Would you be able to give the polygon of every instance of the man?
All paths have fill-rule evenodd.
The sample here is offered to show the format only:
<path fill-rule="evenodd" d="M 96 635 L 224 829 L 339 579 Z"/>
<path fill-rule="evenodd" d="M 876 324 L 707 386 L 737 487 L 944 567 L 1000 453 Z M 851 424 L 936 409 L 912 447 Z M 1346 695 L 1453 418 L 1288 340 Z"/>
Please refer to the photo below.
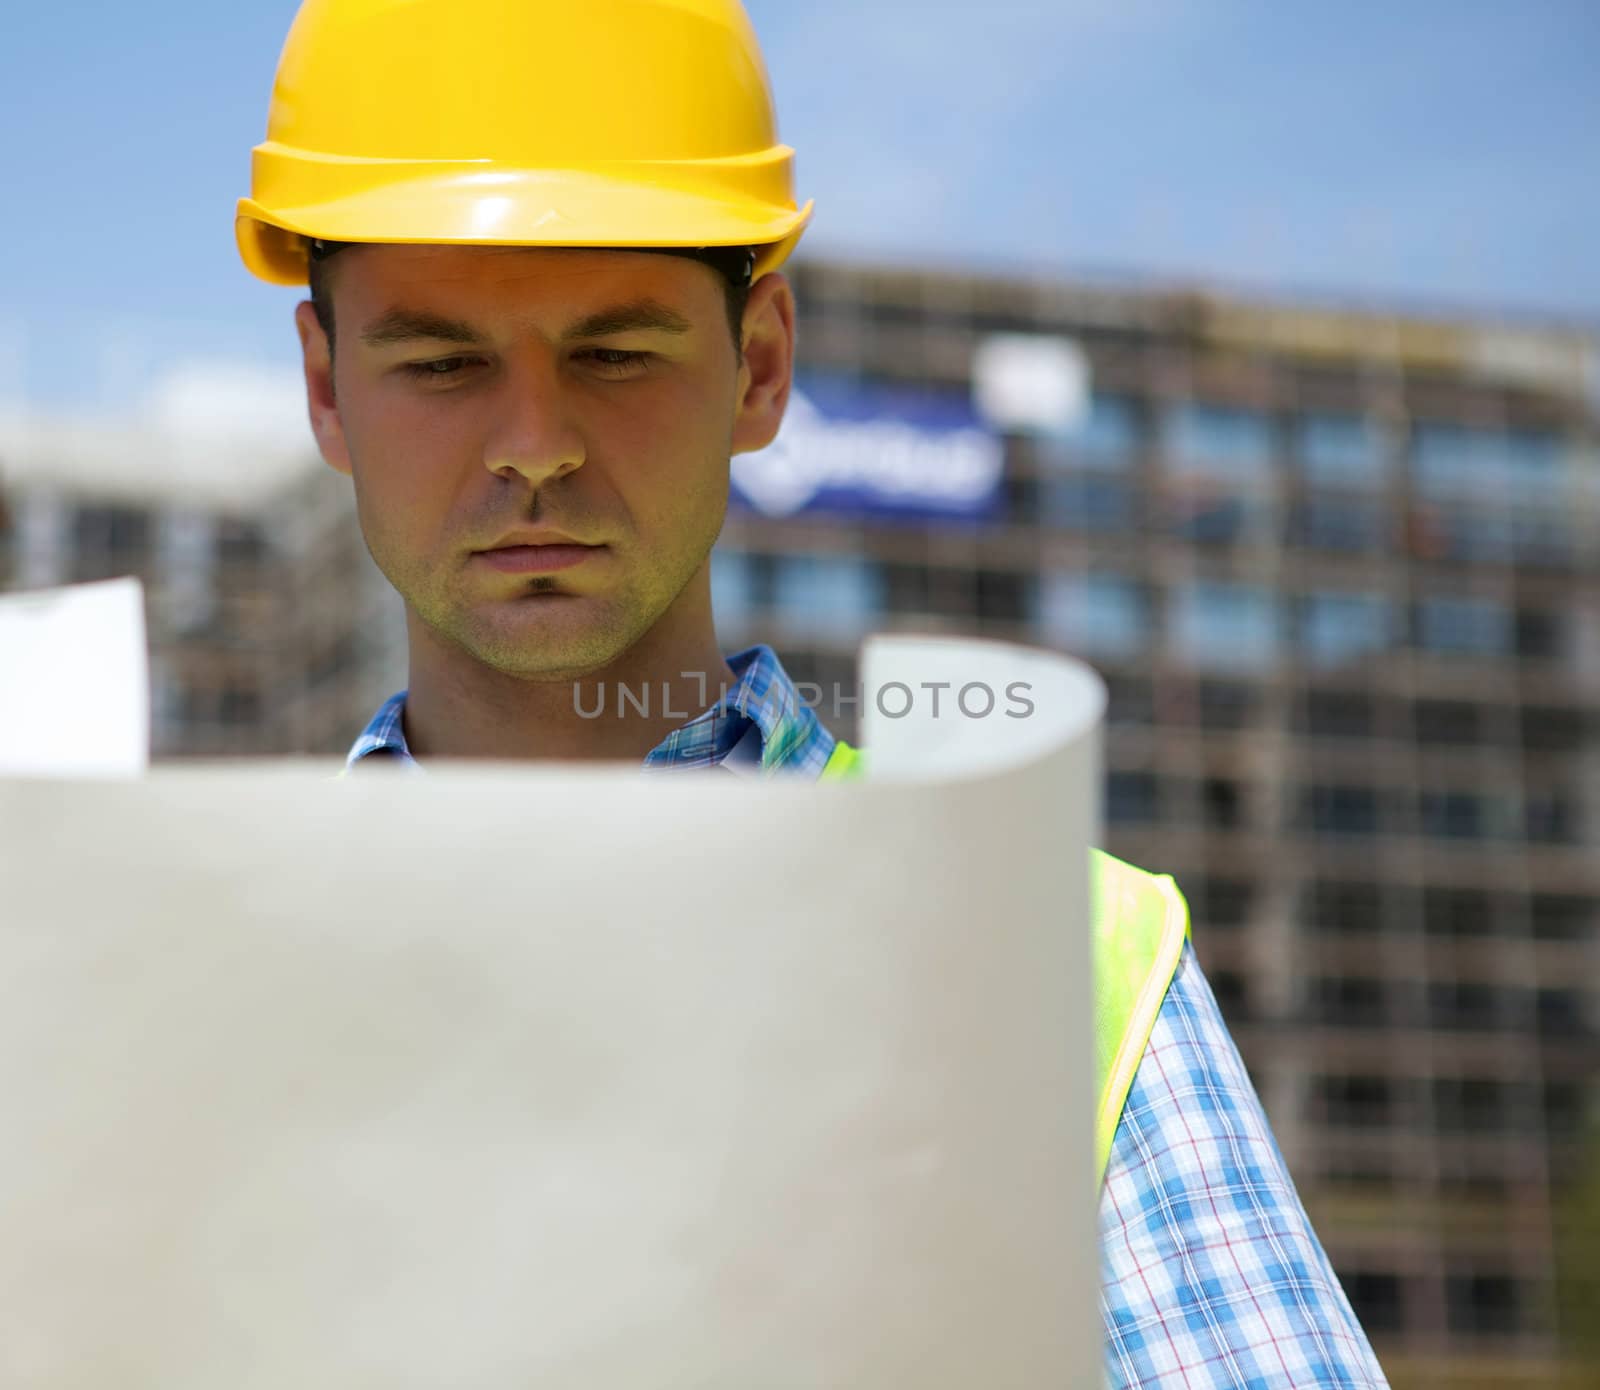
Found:
<path fill-rule="evenodd" d="M 794 302 L 779 268 L 810 217 L 791 195 L 791 151 L 776 143 L 768 85 L 754 35 L 737 0 L 306 0 L 282 55 L 268 139 L 255 153 L 253 196 L 239 203 L 238 242 L 248 268 L 269 282 L 312 285 L 296 312 L 313 430 L 327 463 L 350 476 L 371 555 L 405 601 L 410 652 L 409 687 L 386 702 L 349 752 L 349 770 L 451 758 L 635 758 L 650 768 L 729 767 L 768 775 L 848 776 L 856 755 L 823 729 L 767 646 L 723 656 L 714 636 L 708 560 L 725 513 L 730 456 L 770 444 L 784 415 L 794 359 Z M 1104 1310 L 1108 1375 L 1114 1385 L 1369 1387 L 1385 1383 L 1295 1194 L 1256 1097 L 1188 945 L 1182 900 L 1169 883 L 1096 854 L 1097 1027 L 1101 1028 Z M 585 717 L 605 688 L 666 692 L 625 719 Z"/>

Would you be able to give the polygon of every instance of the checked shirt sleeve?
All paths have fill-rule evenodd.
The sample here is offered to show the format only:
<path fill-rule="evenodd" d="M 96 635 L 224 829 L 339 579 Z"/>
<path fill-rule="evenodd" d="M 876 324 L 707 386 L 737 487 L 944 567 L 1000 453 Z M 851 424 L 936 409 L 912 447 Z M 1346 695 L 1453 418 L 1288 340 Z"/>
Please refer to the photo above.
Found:
<path fill-rule="evenodd" d="M 1108 1386 L 1177 1387 L 1193 1390 L 1361 1390 L 1388 1385 L 1303 1209 L 1255 1092 L 1191 948 L 1186 944 L 1116 1131 L 1099 1210 Z"/>

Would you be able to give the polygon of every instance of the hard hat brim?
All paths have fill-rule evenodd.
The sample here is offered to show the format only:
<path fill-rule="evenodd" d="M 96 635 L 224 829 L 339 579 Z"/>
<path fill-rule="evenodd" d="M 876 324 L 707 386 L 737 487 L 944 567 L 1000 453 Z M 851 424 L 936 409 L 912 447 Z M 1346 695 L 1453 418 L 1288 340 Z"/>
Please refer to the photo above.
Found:
<path fill-rule="evenodd" d="M 307 244 L 310 239 L 359 243 L 585 247 L 591 248 L 756 246 L 756 278 L 775 269 L 787 258 L 811 218 L 812 203 L 796 208 L 736 194 L 726 187 L 706 186 L 704 165 L 692 172 L 702 177 L 677 181 L 657 165 L 649 182 L 640 180 L 637 165 L 611 173 L 588 170 L 506 170 L 465 162 L 422 169 L 413 177 L 386 180 L 327 201 L 285 206 L 263 202 L 259 162 L 257 196 L 238 201 L 235 234 L 244 265 L 257 277 L 272 284 L 303 285 L 307 283 Z M 274 152 L 264 146 L 257 151 L 258 161 Z"/>

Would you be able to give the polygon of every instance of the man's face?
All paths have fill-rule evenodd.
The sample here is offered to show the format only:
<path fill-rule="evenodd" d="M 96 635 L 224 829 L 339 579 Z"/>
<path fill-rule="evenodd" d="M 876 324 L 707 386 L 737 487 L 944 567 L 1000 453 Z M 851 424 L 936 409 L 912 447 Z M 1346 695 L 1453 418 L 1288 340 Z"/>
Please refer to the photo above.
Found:
<path fill-rule="evenodd" d="M 722 281 L 710 267 L 684 258 L 634 252 L 395 245 L 355 247 L 339 252 L 332 279 L 336 334 L 332 389 L 324 395 L 326 344 L 307 303 L 298 310 L 314 424 L 324 456 L 353 478 L 360 524 L 373 559 L 423 624 L 488 667 L 526 679 L 568 679 L 609 665 L 677 606 L 707 602 L 706 565 L 726 509 L 730 453 L 769 442 L 787 392 L 788 360 L 774 418 L 750 418 L 750 398 L 760 395 L 730 336 Z M 534 543 L 571 541 L 588 549 L 486 553 L 520 534 Z M 751 297 L 771 301 L 773 287 L 763 283 Z"/>

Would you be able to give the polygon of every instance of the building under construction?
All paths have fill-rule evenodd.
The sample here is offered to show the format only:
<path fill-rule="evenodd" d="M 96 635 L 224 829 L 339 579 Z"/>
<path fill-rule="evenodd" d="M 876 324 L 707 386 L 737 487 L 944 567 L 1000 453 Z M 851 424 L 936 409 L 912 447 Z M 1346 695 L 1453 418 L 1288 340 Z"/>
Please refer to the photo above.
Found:
<path fill-rule="evenodd" d="M 1600 482 L 1596 344 L 1578 330 L 1253 302 L 1239 297 L 809 262 L 795 267 L 802 377 L 786 457 L 744 461 L 713 577 L 724 646 L 770 641 L 839 734 L 855 734 L 856 644 L 870 630 L 977 633 L 1072 651 L 1101 670 L 1109 690 L 1105 846 L 1120 858 L 1176 876 L 1193 909 L 1195 942 L 1322 1239 L 1397 1388 L 1584 1384 L 1577 1351 L 1600 1302 L 1600 1149 L 1593 1130 L 1600 961 Z M 339 753 L 404 674 L 399 608 L 363 553 L 347 485 L 316 463 L 279 469 L 247 499 L 165 483 L 162 450 L 130 467 L 127 438 L 34 432 L 0 449 L 12 525 L 0 545 L 0 576 L 21 587 L 137 572 L 150 592 L 156 755 Z M 1079 375 L 1052 422 L 998 422 L 973 409 L 974 364 L 987 342 L 1052 344 Z"/>
<path fill-rule="evenodd" d="M 994 334 L 1064 339 L 1087 366 L 1088 397 L 1066 428 L 1006 432 L 995 493 L 964 516 L 918 521 L 870 509 L 737 510 L 724 533 L 718 591 L 726 638 L 771 641 L 821 694 L 818 710 L 848 736 L 859 705 L 829 708 L 835 687 L 853 690 L 855 642 L 868 629 L 974 632 L 1066 649 L 1096 665 L 1109 685 L 1105 846 L 1119 858 L 1174 874 L 1192 904 L 1195 942 L 1322 1238 L 1397 1387 L 1552 1385 L 1582 1374 L 1570 1355 L 1600 1302 L 1594 1196 L 1600 1162 L 1593 1126 L 1600 989 L 1600 481 L 1597 345 L 1578 331 L 1247 302 L 1243 299 L 810 263 L 795 271 L 803 379 L 935 400 L 971 399 L 974 357 Z"/>
<path fill-rule="evenodd" d="M 150 664 L 151 756 L 156 759 L 238 757 L 297 752 L 330 752 L 346 747 L 380 700 L 404 683 L 404 629 L 399 604 L 370 561 L 355 521 L 349 485 L 316 459 L 307 440 L 289 451 L 147 428 L 32 418 L 0 425 L 0 492 L 8 524 L 0 525 L 0 588 L 31 589 L 132 575 L 143 581 Z"/>

